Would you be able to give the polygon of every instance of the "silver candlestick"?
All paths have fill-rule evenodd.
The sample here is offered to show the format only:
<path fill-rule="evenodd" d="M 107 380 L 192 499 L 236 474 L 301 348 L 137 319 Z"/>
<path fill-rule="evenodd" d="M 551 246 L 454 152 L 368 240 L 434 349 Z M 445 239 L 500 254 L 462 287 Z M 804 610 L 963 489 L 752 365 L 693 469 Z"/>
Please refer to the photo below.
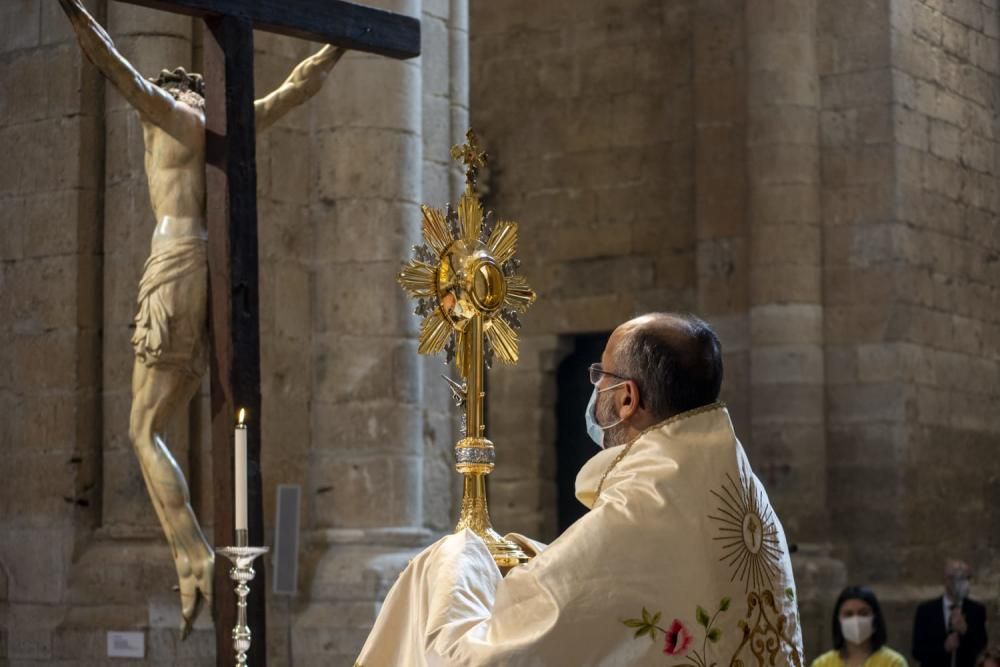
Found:
<path fill-rule="evenodd" d="M 236 656 L 236 664 L 243 667 L 247 664 L 247 653 L 251 645 L 251 632 L 247 624 L 246 610 L 247 602 L 247 597 L 250 592 L 249 582 L 253 580 L 255 575 L 253 563 L 257 558 L 270 550 L 266 547 L 247 547 L 246 531 L 238 530 L 237 535 L 238 546 L 218 548 L 217 553 L 222 554 L 232 562 L 234 566 L 229 570 L 230 578 L 237 584 L 235 589 L 237 596 L 237 623 L 232 630 L 233 646 Z"/>

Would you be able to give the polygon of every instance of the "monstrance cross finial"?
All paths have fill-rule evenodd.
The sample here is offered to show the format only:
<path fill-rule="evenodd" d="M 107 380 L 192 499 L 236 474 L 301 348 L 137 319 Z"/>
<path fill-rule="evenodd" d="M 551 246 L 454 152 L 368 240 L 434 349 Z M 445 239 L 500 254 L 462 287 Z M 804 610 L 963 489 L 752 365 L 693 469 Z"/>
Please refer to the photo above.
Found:
<path fill-rule="evenodd" d="M 471 190 L 475 185 L 479 170 L 485 166 L 488 158 L 488 154 L 480 150 L 478 138 L 473 130 L 469 129 L 466 135 L 467 143 L 460 145 L 454 145 L 451 149 L 451 155 L 453 159 L 463 162 L 466 166 L 466 180 L 467 188 Z"/>

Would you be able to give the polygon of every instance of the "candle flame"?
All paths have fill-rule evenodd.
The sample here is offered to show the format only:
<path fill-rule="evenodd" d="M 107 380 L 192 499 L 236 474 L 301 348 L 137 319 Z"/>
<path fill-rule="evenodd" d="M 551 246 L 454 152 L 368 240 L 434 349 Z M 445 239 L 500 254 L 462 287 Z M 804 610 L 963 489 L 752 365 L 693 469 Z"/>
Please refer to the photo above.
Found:
<path fill-rule="evenodd" d="M 245 408 L 241 408 L 239 412 L 238 421 L 239 426 L 245 426 L 245 418 L 246 412 Z"/>

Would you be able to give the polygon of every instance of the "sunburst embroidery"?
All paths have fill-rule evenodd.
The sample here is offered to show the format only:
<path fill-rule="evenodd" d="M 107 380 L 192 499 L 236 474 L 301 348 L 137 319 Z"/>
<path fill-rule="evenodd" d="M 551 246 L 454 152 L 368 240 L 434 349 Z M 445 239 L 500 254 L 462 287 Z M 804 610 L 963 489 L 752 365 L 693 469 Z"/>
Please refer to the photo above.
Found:
<path fill-rule="evenodd" d="M 715 667 L 719 665 L 730 667 L 774 667 L 779 664 L 795 667 L 802 667 L 800 650 L 796 640 L 798 616 L 795 610 L 795 592 L 791 586 L 784 588 L 784 601 L 775 594 L 775 582 L 783 580 L 782 561 L 784 557 L 777 520 L 756 480 L 745 464 L 740 466 L 739 482 L 727 473 L 720 489 L 709 491 L 720 503 L 708 518 L 718 524 L 718 534 L 711 539 L 719 543 L 723 554 L 719 559 L 732 569 L 731 582 L 742 581 L 746 595 L 745 614 L 726 624 L 725 637 L 736 637 L 737 645 L 728 660 L 718 661 L 716 644 L 723 638 L 723 623 L 715 623 L 730 606 L 730 597 L 723 598 L 714 616 L 698 605 L 694 620 L 704 628 L 705 636 L 700 650 L 693 649 L 694 635 L 682 615 L 669 626 L 660 625 L 661 613 L 652 614 L 643 607 L 642 617 L 621 620 L 627 628 L 635 628 L 634 637 L 650 636 L 653 641 L 662 633 L 665 643 L 663 652 L 675 659 L 672 663 L 675 667 Z"/>
<path fill-rule="evenodd" d="M 723 554 L 718 560 L 726 562 L 733 570 L 731 581 L 738 579 L 744 583 L 746 592 L 764 587 L 773 587 L 783 553 L 780 545 L 777 526 L 773 512 L 764 499 L 763 494 L 748 471 L 742 469 L 739 484 L 728 473 L 720 491 L 710 491 L 720 501 L 714 513 L 708 517 L 719 524 L 717 537 L 712 538 L 721 543 Z"/>

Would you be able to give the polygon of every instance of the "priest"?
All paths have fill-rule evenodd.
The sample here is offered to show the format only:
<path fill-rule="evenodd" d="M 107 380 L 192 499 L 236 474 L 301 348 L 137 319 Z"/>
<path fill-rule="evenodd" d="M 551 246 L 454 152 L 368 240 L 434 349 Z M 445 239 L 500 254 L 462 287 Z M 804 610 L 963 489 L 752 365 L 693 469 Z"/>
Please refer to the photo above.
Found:
<path fill-rule="evenodd" d="M 708 324 L 694 316 L 652 313 L 626 322 L 613 331 L 600 361 L 589 367 L 593 393 L 585 415 L 590 435 L 602 449 L 580 471 L 576 484 L 577 497 L 590 511 L 548 547 L 518 535 L 509 536 L 535 557 L 503 577 L 482 540 L 468 530 L 443 538 L 413 559 L 391 590 L 357 663 L 362 667 L 401 665 L 572 665 L 802 666 L 803 654 L 792 569 L 783 529 L 735 434 L 726 407 L 718 401 L 723 372 L 719 340 Z"/>

